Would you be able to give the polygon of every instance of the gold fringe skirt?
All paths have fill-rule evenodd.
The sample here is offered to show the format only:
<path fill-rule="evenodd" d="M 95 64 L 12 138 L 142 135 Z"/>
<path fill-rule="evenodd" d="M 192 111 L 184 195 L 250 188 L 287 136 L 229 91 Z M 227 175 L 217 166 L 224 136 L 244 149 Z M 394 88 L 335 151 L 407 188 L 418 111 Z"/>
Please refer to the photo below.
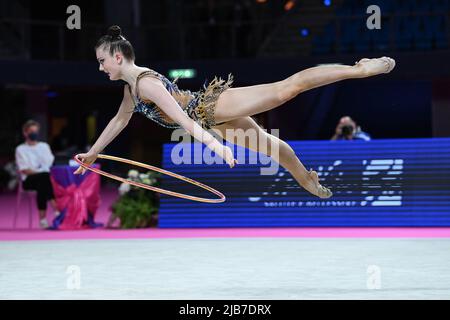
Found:
<path fill-rule="evenodd" d="M 214 117 L 216 104 L 220 94 L 227 89 L 230 88 L 234 80 L 232 74 L 230 73 L 227 80 L 216 77 L 210 82 L 208 86 L 204 85 L 204 88 L 196 93 L 195 97 L 189 104 L 187 108 L 188 115 L 195 120 L 200 123 L 203 128 L 209 129 L 217 124 Z"/>

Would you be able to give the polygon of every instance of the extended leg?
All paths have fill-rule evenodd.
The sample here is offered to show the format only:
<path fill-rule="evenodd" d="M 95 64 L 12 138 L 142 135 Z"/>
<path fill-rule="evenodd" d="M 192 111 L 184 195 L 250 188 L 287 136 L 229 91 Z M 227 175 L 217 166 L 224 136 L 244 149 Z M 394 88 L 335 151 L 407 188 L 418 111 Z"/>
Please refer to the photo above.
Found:
<path fill-rule="evenodd" d="M 395 65 L 395 61 L 389 58 L 384 57 L 376 59 L 363 59 L 353 66 L 337 65 L 319 66 L 300 71 L 285 79 L 277 82 L 252 86 L 244 87 L 231 88 L 223 92 L 218 99 L 215 112 L 215 118 L 217 123 L 250 116 L 267 111 L 279 106 L 293 98 L 302 92 L 335 82 L 347 79 L 368 77 L 383 73 L 391 72 Z"/>
<path fill-rule="evenodd" d="M 293 149 L 284 141 L 268 133 L 259 127 L 259 125 L 250 117 L 247 117 L 234 120 L 213 128 L 225 140 L 257 152 L 261 152 L 271 157 L 287 170 L 288 170 L 297 182 L 304 188 L 311 193 L 322 198 L 329 198 L 332 194 L 330 190 L 320 185 L 317 173 L 314 171 L 307 171 L 304 166 L 296 155 Z M 253 140 L 255 139 L 236 139 L 236 130 L 232 136 L 227 135 L 226 129 L 242 129 L 244 132 L 248 130 L 253 130 L 256 137 L 263 137 L 263 139 Z M 279 147 L 274 150 L 270 147 L 276 144 Z"/>

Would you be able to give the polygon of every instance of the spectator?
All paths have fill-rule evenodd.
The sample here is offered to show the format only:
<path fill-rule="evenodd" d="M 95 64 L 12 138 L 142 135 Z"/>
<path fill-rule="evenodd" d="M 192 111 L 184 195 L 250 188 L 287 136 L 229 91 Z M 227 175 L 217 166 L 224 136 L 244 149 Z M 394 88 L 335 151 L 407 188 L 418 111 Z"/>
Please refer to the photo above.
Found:
<path fill-rule="evenodd" d="M 348 116 L 343 116 L 340 120 L 336 128 L 335 133 L 331 140 L 361 140 L 370 141 L 371 139 L 370 135 L 362 131 L 360 126 L 357 126 L 357 124 L 352 118 Z"/>
<path fill-rule="evenodd" d="M 54 156 L 51 151 L 47 143 L 38 141 L 39 131 L 40 127 L 39 123 L 33 120 L 29 120 L 22 127 L 25 142 L 17 146 L 15 153 L 17 167 L 20 172 L 21 178 L 23 182 L 23 188 L 26 190 L 33 190 L 37 191 L 37 204 L 39 212 L 40 224 L 41 228 L 48 228 L 48 223 L 46 217 L 47 201 L 51 199 L 51 204 L 55 211 L 55 216 L 59 215 L 54 198 L 54 195 L 49 172 L 54 160 Z"/>

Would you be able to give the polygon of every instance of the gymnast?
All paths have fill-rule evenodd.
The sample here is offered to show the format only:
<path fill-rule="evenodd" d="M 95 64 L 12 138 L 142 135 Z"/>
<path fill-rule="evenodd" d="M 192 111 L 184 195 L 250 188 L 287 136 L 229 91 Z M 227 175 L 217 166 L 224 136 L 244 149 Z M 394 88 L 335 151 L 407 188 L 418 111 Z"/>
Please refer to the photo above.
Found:
<path fill-rule="evenodd" d="M 99 70 L 106 73 L 110 80 L 123 80 L 127 83 L 124 87 L 123 98 L 118 111 L 103 131 L 97 140 L 87 153 L 77 154 L 78 158 L 87 165 L 94 163 L 100 153 L 127 125 L 133 113 L 138 112 L 162 126 L 173 129 L 184 128 L 189 134 L 212 150 L 232 168 L 237 162 L 230 148 L 219 142 L 208 130 L 211 129 L 228 142 L 225 132 L 230 129 L 255 130 L 258 137 L 262 137 L 272 145 L 278 145 L 278 154 L 272 154 L 271 148 L 249 141 L 228 141 L 257 152 L 261 152 L 273 158 L 292 175 L 299 184 L 310 193 L 324 199 L 332 196 L 331 190 L 321 185 L 316 171 L 306 169 L 289 144 L 262 129 L 251 117 L 279 106 L 308 90 L 346 79 L 363 78 L 391 72 L 395 66 L 395 61 L 388 57 L 369 59 L 365 58 L 360 60 L 352 66 L 344 65 L 335 65 L 317 66 L 300 71 L 280 81 L 244 87 L 231 87 L 234 77 L 229 73 L 227 81 L 216 77 L 199 91 L 180 90 L 176 84 L 154 70 L 135 65 L 135 52 L 130 42 L 122 35 L 120 27 L 111 25 L 106 34 L 99 39 L 95 47 L 96 55 L 99 65 Z M 87 170 L 81 166 L 74 172 L 81 175 Z"/>

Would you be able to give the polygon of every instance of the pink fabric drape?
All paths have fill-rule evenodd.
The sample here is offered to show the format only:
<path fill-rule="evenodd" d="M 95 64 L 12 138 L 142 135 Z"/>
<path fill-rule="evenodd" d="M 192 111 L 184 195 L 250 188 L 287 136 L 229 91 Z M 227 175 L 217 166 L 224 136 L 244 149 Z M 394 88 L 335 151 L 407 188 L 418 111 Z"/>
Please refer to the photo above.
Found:
<path fill-rule="evenodd" d="M 60 211 L 66 209 L 65 217 L 62 223 L 60 224 L 59 229 L 65 230 L 87 228 L 86 224 L 88 217 L 88 212 L 95 216 L 95 213 L 100 204 L 100 197 L 99 193 L 100 187 L 100 177 L 96 174 L 89 174 L 89 176 L 77 187 L 74 183 L 65 188 L 55 181 L 55 179 L 51 176 L 51 180 L 53 187 L 57 206 Z"/>

